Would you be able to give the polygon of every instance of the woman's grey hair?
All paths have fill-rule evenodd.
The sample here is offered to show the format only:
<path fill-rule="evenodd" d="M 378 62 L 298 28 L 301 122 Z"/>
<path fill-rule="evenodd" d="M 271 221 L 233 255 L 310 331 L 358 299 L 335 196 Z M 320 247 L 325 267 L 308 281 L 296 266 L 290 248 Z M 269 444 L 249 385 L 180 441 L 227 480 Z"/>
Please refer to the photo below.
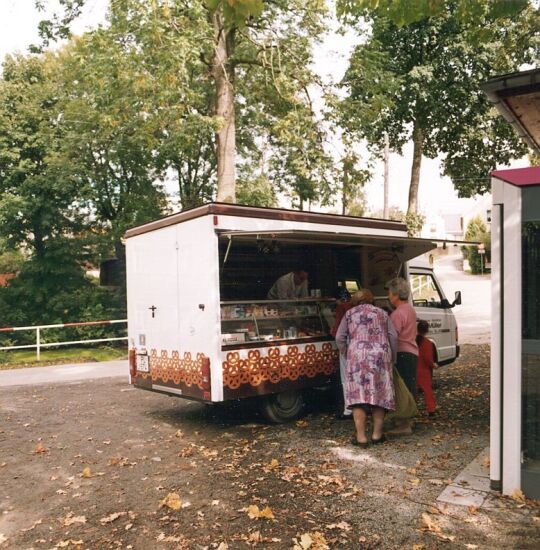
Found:
<path fill-rule="evenodd" d="M 400 300 L 406 301 L 409 297 L 410 293 L 410 287 L 408 282 L 404 279 L 400 277 L 397 277 L 388 282 L 386 286 L 390 293 L 398 296 Z"/>

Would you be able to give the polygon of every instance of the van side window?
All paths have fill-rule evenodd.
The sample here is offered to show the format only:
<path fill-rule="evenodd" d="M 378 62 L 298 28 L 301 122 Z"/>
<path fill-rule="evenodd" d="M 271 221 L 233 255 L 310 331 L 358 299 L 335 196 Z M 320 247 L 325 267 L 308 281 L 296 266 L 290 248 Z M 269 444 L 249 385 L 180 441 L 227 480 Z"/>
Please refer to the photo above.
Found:
<path fill-rule="evenodd" d="M 413 305 L 417 307 L 440 307 L 442 299 L 436 284 L 431 274 L 410 274 L 410 282 L 413 300 Z"/>

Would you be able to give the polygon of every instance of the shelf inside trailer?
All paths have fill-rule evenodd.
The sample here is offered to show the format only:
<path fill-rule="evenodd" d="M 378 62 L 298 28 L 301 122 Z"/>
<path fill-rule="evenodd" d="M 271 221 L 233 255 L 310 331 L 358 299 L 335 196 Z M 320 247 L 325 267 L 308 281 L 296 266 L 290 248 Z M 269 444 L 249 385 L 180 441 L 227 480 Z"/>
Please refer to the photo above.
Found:
<path fill-rule="evenodd" d="M 319 300 L 311 298 L 306 300 L 258 301 L 225 302 L 221 304 L 222 346 L 227 347 L 258 343 L 266 345 L 270 342 L 284 341 L 289 342 L 299 340 L 303 341 L 315 338 L 331 338 L 330 331 L 334 323 L 335 313 L 335 301 L 322 298 Z"/>

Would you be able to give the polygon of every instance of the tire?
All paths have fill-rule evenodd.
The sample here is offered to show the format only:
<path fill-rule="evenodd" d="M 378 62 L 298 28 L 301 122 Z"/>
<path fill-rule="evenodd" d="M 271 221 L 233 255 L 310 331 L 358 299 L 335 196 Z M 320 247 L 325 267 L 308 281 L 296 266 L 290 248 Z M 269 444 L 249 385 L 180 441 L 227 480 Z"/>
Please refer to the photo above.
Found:
<path fill-rule="evenodd" d="M 269 421 L 276 424 L 288 422 L 297 419 L 303 413 L 305 406 L 305 400 L 302 392 L 298 390 L 291 390 L 276 394 L 272 394 L 261 398 L 260 409 L 264 417 Z"/>

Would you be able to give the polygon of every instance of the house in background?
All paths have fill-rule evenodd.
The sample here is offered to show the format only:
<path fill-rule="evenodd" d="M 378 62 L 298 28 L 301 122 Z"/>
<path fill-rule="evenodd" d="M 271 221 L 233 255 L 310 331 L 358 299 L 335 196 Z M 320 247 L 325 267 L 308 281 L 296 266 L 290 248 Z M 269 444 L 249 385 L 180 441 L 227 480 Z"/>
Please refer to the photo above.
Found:
<path fill-rule="evenodd" d="M 481 218 L 489 231 L 491 220 L 491 194 L 485 194 L 476 198 L 474 202 L 465 213 L 460 212 L 432 213 L 426 215 L 426 219 L 421 232 L 421 237 L 430 239 L 456 241 L 464 240 L 468 224 L 473 218 L 477 217 Z"/>

